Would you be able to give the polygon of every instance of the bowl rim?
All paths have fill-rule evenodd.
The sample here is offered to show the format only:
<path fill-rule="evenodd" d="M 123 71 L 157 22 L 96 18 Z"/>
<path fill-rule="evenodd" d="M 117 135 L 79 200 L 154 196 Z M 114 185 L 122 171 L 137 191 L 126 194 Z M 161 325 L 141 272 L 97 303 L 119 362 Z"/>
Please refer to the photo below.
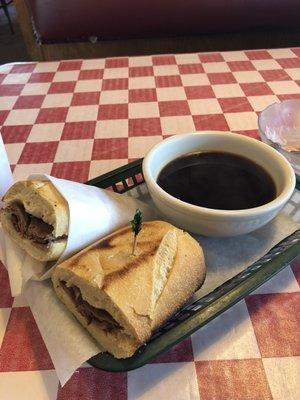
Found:
<path fill-rule="evenodd" d="M 284 205 L 286 201 L 290 198 L 295 188 L 296 180 L 294 170 L 284 156 L 270 146 L 259 140 L 246 136 L 228 131 L 199 131 L 197 132 L 178 134 L 164 140 L 153 146 L 144 158 L 142 168 L 144 177 L 150 193 L 155 191 L 159 196 L 161 201 L 168 205 L 175 210 L 181 209 L 181 212 L 186 213 L 191 212 L 205 214 L 208 216 L 230 217 L 231 218 L 244 216 L 243 217 L 259 216 L 267 212 L 271 212 Z M 167 147 L 170 143 L 183 141 L 185 138 L 206 135 L 204 134 L 224 138 L 228 135 L 232 135 L 236 140 L 240 140 L 256 146 L 260 146 L 263 150 L 268 152 L 277 158 L 283 170 L 285 168 L 285 174 L 290 178 L 286 181 L 282 192 L 273 200 L 260 206 L 246 209 L 231 210 L 227 210 L 208 208 L 195 205 L 182 201 L 171 195 L 161 188 L 157 183 L 150 172 L 150 168 L 151 160 L 156 151 L 162 147 Z"/>

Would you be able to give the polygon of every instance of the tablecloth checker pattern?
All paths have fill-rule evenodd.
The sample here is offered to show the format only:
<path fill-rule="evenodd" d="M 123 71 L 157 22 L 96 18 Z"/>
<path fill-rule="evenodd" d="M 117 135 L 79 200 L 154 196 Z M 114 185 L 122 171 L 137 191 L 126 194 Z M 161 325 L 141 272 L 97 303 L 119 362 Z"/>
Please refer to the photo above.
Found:
<path fill-rule="evenodd" d="M 0 120 L 1 132 L 16 179 L 24 178 L 31 172 L 43 172 L 69 179 L 84 181 L 142 156 L 154 144 L 171 135 L 199 130 L 229 130 L 257 138 L 257 113 L 272 102 L 289 98 L 300 98 L 300 49 L 280 49 L 274 50 L 121 58 L 115 59 L 13 64 L 0 67 Z M 0 399 L 60 399 L 162 399 L 300 399 L 299 383 L 300 369 L 299 313 L 300 295 L 300 260 L 293 263 L 256 291 L 183 342 L 142 368 L 128 373 L 115 374 L 97 370 L 86 365 L 79 369 L 65 386 L 61 389 L 48 353 L 25 299 L 11 297 L 6 269 L 0 264 Z"/>
<path fill-rule="evenodd" d="M 2 136 L 16 177 L 22 178 L 34 170 L 50 173 L 57 176 L 83 181 L 144 155 L 149 148 L 164 138 L 174 134 L 204 130 L 233 131 L 257 137 L 257 113 L 274 101 L 300 97 L 300 49 L 282 49 L 282 50 L 254 51 L 201 54 L 187 54 L 75 61 L 15 64 L 6 65 L 0 68 L 0 124 Z"/>

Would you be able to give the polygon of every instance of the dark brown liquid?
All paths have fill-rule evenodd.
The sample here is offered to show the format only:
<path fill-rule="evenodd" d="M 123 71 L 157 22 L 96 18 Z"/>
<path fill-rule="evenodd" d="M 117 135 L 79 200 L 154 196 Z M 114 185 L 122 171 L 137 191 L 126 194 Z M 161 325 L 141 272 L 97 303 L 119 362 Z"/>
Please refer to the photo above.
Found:
<path fill-rule="evenodd" d="M 252 161 L 244 157 L 229 153 L 221 152 L 204 152 L 202 153 L 191 153 L 176 159 L 165 166 L 160 173 L 157 180 L 158 185 L 168 193 L 176 198 L 188 203 L 195 205 L 213 209 L 234 210 L 247 209 L 263 205 L 273 200 L 276 196 L 276 190 L 274 182 L 268 173 L 261 167 Z"/>

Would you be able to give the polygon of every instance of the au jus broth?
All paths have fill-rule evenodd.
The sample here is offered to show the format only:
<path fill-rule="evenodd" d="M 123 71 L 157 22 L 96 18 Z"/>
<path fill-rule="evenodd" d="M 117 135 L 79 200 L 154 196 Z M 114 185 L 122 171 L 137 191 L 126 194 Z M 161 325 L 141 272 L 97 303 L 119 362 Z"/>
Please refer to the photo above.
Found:
<path fill-rule="evenodd" d="M 157 181 L 158 185 L 168 193 L 178 199 L 191 204 L 212 209 L 229 210 L 237 210 L 253 208 L 263 205 L 273 200 L 276 196 L 276 189 L 275 184 L 272 178 L 266 170 L 251 160 L 245 157 L 230 153 L 213 151 L 215 152 L 200 152 L 190 153 L 174 160 L 167 164 L 159 174 Z"/>

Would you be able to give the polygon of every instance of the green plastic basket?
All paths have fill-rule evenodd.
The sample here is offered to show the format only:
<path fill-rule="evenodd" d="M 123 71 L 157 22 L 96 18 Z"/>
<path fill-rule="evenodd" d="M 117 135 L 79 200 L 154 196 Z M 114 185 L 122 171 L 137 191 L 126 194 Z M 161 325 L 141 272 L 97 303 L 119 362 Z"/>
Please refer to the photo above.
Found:
<path fill-rule="evenodd" d="M 148 363 L 157 356 L 165 352 L 173 346 L 182 341 L 193 333 L 256 289 L 286 266 L 300 254 L 300 229 L 283 240 L 270 250 L 267 254 L 231 279 L 227 281 L 210 293 L 185 307 L 177 313 L 162 327 L 155 333 L 146 345 L 142 346 L 132 357 L 125 359 L 117 359 L 107 353 L 101 353 L 88 360 L 89 364 L 97 368 L 114 372 L 123 372 L 138 368 Z M 143 183 L 144 179 L 142 173 L 142 158 L 89 181 L 87 184 L 103 188 L 112 188 L 115 192 L 124 193 Z M 299 177 L 297 183 L 297 189 L 300 188 Z"/>

